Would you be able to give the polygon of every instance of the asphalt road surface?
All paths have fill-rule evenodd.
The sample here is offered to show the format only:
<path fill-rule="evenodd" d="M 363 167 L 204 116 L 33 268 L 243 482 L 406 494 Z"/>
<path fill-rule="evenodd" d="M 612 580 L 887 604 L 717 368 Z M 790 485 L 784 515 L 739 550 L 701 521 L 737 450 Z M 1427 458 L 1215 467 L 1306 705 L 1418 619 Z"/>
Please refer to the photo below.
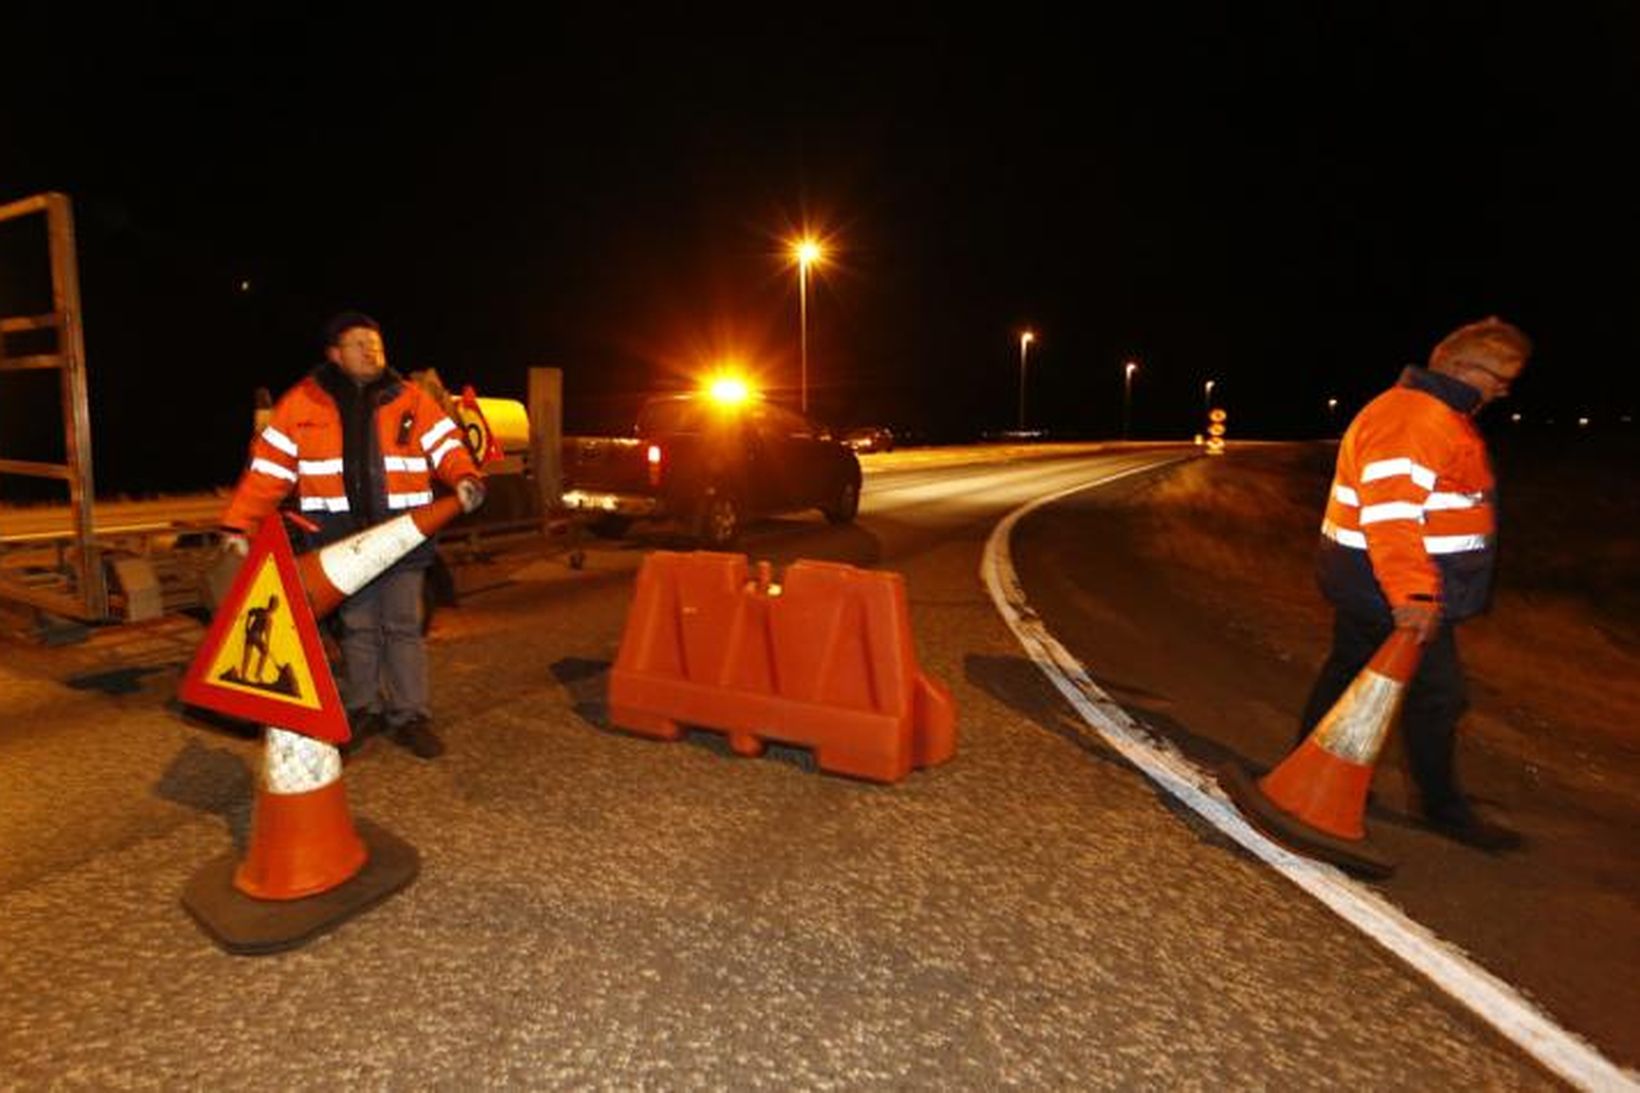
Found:
<path fill-rule="evenodd" d="M 156 626 L 67 651 L 0 644 L 0 1084 L 272 1088 L 411 1085 L 666 1088 L 1078 1087 L 1556 1087 L 1558 1080 L 1518 1045 L 1163 792 L 1096 739 L 1023 652 L 978 575 L 985 544 L 1002 516 L 1043 494 L 1175 458 L 1177 451 L 1134 448 L 1032 459 L 1004 453 L 970 462 L 900 452 L 873 466 L 858 524 L 834 529 L 816 517 L 767 522 L 747 538 L 754 559 L 824 558 L 904 573 L 922 668 L 950 685 L 960 713 L 954 760 L 889 787 L 823 775 L 795 748 L 742 760 L 710 732 L 665 745 L 610 730 L 603 698 L 639 558 L 665 536 L 594 549 L 579 572 L 557 557 L 506 555 L 462 569 L 463 603 L 436 620 L 432 645 L 435 711 L 450 753 L 426 764 L 382 739 L 370 742 L 345 770 L 352 809 L 415 844 L 424 866 L 414 886 L 299 951 L 257 959 L 222 954 L 177 902 L 194 871 L 246 836 L 258 741 L 174 710 L 175 664 L 198 632 Z"/>

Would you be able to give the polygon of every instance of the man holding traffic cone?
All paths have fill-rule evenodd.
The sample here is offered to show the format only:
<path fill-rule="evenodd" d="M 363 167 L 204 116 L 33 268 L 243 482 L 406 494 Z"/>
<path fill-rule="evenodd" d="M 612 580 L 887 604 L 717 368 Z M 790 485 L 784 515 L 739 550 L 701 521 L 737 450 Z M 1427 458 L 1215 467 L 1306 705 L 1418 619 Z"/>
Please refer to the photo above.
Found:
<path fill-rule="evenodd" d="M 321 546 L 432 501 L 434 477 L 456 492 L 465 511 L 474 510 L 484 498 L 483 482 L 455 424 L 423 390 L 389 369 L 379 325 L 361 312 L 343 312 L 325 327 L 325 362 L 279 399 L 252 445 L 252 457 L 223 518 L 231 547 L 243 554 L 248 535 L 294 490 L 301 513 L 318 525 L 312 546 Z M 432 759 L 444 749 L 430 722 L 426 652 L 422 634 L 423 584 L 432 549 L 430 542 L 415 549 L 350 598 L 342 608 L 344 670 L 341 690 L 356 744 L 380 727 L 420 758 Z"/>
<path fill-rule="evenodd" d="M 1468 702 L 1454 631 L 1457 624 L 1488 607 L 1496 552 L 1495 486 L 1488 454 L 1473 418 L 1489 403 L 1506 395 L 1531 355 L 1531 341 L 1516 327 L 1493 316 L 1455 329 L 1432 350 L 1427 368 L 1408 366 L 1395 386 L 1363 407 L 1342 438 L 1324 522 L 1318 570 L 1322 591 L 1336 609 L 1332 649 L 1314 685 L 1302 719 L 1301 741 L 1320 723 L 1393 632 L 1409 632 L 1422 646 L 1421 661 L 1406 687 L 1402 720 L 1403 742 L 1424 818 L 1434 830 L 1465 844 L 1494 852 L 1520 845 L 1517 833 L 1481 817 L 1460 792 L 1454 761 L 1457 723 Z"/>
<path fill-rule="evenodd" d="M 1363 812 L 1377 759 L 1397 714 L 1403 712 L 1403 739 L 1424 816 L 1432 828 L 1458 841 L 1493 852 L 1520 845 L 1519 835 L 1479 816 L 1458 788 L 1453 758 L 1457 721 L 1468 704 L 1453 631 L 1455 625 L 1488 605 L 1495 547 L 1494 483 L 1484 443 L 1472 419 L 1487 403 L 1504 396 L 1527 362 L 1532 344 L 1519 329 L 1494 317 L 1458 328 L 1436 345 L 1427 368 L 1407 367 L 1396 386 L 1366 405 L 1342 438 L 1322 532 L 1319 572 L 1322 590 L 1335 608 L 1334 645 L 1306 704 L 1297 749 L 1255 785 L 1238 764 L 1225 764 L 1219 778 L 1230 799 L 1255 826 L 1291 848 L 1370 876 L 1387 876 L 1395 867 L 1364 842 Z"/>

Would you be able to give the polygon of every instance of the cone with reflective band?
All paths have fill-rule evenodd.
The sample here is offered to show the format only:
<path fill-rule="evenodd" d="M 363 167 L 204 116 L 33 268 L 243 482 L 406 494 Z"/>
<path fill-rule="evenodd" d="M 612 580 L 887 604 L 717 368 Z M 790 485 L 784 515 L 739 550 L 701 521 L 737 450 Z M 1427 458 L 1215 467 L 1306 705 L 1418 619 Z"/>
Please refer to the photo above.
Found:
<path fill-rule="evenodd" d="M 182 905 L 226 951 L 243 955 L 267 954 L 296 948 L 370 908 L 409 884 L 419 872 L 420 856 L 413 846 L 368 820 L 353 822 L 341 783 L 339 755 L 333 746 L 298 733 L 268 728 L 266 765 L 258 791 L 249 849 L 241 861 L 231 850 L 206 864 L 191 877 L 183 893 Z"/>
<path fill-rule="evenodd" d="M 322 618 L 337 608 L 346 598 L 366 585 L 462 513 L 459 498 L 446 496 L 297 558 L 299 572 L 316 618 Z"/>
<path fill-rule="evenodd" d="M 1221 769 L 1221 782 L 1231 799 L 1251 822 L 1273 838 L 1294 849 L 1369 874 L 1383 876 L 1393 871 L 1393 864 L 1357 844 L 1365 838 L 1363 815 L 1376 763 L 1423 653 L 1413 631 L 1396 629 L 1318 725 L 1282 763 L 1254 785 L 1239 765 L 1229 764 Z"/>
<path fill-rule="evenodd" d="M 1363 813 L 1376 762 L 1421 657 L 1421 647 L 1410 631 L 1396 630 L 1323 719 L 1292 755 L 1258 783 L 1261 791 L 1273 803 L 1295 817 L 1337 838 L 1364 839 Z"/>
<path fill-rule="evenodd" d="M 321 893 L 347 882 L 361 870 L 368 856 L 348 809 L 337 748 L 304 735 L 270 727 L 265 732 L 265 766 L 258 790 L 249 850 L 233 876 L 235 889 L 261 900 L 294 900 Z"/>

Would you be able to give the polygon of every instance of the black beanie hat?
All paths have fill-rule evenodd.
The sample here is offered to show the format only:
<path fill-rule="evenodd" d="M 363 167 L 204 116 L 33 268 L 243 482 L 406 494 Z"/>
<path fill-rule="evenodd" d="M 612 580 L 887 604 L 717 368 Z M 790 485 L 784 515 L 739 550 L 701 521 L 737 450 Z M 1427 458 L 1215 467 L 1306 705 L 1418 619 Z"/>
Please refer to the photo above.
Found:
<path fill-rule="evenodd" d="M 341 337 L 346 331 L 357 328 L 365 328 L 380 333 L 380 325 L 370 316 L 358 311 L 343 311 L 331 318 L 326 324 L 323 331 L 325 348 L 339 344 Z"/>

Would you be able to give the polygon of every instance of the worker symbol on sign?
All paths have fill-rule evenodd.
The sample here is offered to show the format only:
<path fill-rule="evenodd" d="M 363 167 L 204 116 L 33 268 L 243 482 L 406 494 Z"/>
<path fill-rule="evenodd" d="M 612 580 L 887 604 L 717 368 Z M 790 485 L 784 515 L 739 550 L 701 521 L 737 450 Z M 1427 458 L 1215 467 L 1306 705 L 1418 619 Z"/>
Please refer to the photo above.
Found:
<path fill-rule="evenodd" d="M 242 636 L 243 640 L 239 664 L 236 668 L 230 665 L 218 678 L 230 682 L 300 699 L 301 691 L 291 664 L 275 661 L 276 671 L 273 681 L 266 680 L 268 662 L 270 658 L 270 638 L 281 603 L 278 594 L 269 594 L 263 606 L 250 606 L 243 615 Z M 254 657 L 254 671 L 251 665 Z"/>
<path fill-rule="evenodd" d="M 251 608 L 247 611 L 244 626 L 244 639 L 240 669 L 240 679 L 260 683 L 268 656 L 268 639 L 271 627 L 271 616 L 279 607 L 278 595 L 270 595 L 265 606 Z M 249 662 L 253 653 L 257 655 L 257 666 L 254 675 L 249 669 Z"/>

